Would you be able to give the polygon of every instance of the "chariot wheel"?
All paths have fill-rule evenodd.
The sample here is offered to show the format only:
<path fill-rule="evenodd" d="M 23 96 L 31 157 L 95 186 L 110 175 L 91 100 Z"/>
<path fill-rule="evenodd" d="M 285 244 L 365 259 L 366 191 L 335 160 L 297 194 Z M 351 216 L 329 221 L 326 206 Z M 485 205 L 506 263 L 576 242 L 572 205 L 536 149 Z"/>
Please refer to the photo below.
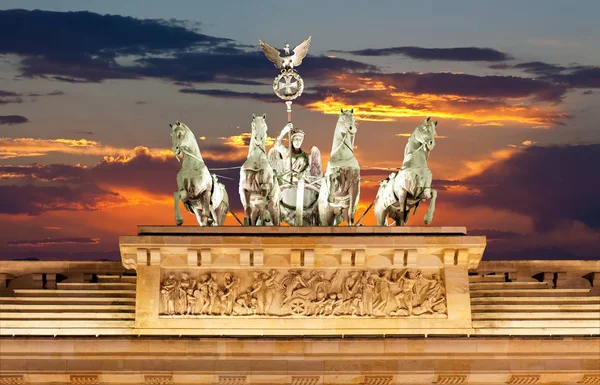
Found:
<path fill-rule="evenodd" d="M 294 315 L 306 315 L 308 311 L 308 301 L 302 298 L 295 298 L 290 301 L 290 310 L 293 316 Z"/>

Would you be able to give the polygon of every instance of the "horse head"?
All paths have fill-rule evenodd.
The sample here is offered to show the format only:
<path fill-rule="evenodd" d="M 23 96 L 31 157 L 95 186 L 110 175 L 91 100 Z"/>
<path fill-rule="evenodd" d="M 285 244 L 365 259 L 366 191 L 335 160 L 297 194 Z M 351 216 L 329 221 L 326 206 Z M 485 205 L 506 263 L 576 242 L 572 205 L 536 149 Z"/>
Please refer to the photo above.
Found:
<path fill-rule="evenodd" d="M 345 110 L 342 108 L 335 128 L 331 154 L 332 158 L 348 158 L 354 156 L 354 140 L 357 130 L 356 120 L 353 114 L 353 109 Z"/>
<path fill-rule="evenodd" d="M 347 135 L 354 136 L 357 131 L 356 120 L 353 114 L 353 109 L 345 110 L 341 108 L 337 123 L 336 128 L 338 128 L 341 134 L 345 136 Z"/>
<path fill-rule="evenodd" d="M 177 158 L 181 155 L 183 149 L 185 149 L 188 147 L 187 142 L 189 141 L 189 137 L 188 132 L 190 132 L 189 128 L 183 123 L 177 121 L 173 124 L 168 124 L 172 130 L 171 134 L 172 142 L 172 146 L 171 150 Z"/>
<path fill-rule="evenodd" d="M 427 117 L 414 131 L 411 138 L 418 143 L 418 149 L 423 149 L 428 160 L 430 153 L 435 146 L 435 142 L 436 130 L 437 121 L 431 121 L 430 117 Z"/>
<path fill-rule="evenodd" d="M 261 116 L 257 116 L 254 114 L 252 115 L 251 130 L 251 139 L 250 144 L 249 155 L 256 149 L 260 149 L 262 153 L 266 153 L 267 126 L 266 119 L 266 113 Z"/>

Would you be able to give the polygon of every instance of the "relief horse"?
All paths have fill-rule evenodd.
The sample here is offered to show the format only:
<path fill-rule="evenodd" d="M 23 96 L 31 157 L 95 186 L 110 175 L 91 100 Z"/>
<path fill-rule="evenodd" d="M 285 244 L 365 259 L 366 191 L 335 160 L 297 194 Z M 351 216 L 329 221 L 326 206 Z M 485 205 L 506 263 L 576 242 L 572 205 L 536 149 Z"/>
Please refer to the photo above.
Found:
<path fill-rule="evenodd" d="M 432 174 L 427 164 L 431 151 L 435 146 L 436 126 L 438 121 L 432 122 L 428 116 L 412 133 L 405 148 L 403 164 L 399 171 L 391 174 L 388 178 L 381 183 L 373 205 L 377 223 L 380 226 L 385 225 L 388 216 L 395 221 L 397 226 L 401 226 L 407 223 L 409 211 L 414 207 L 415 212 L 421 201 L 431 198 L 428 210 L 424 218 L 425 224 L 430 224 L 432 220 L 437 196 L 437 191 L 431 188 Z"/>
<path fill-rule="evenodd" d="M 177 183 L 178 191 L 174 193 L 175 217 L 176 224 L 179 226 L 183 224 L 183 218 L 180 211 L 179 201 L 183 202 L 187 211 L 195 215 L 200 226 L 213 225 L 223 225 L 229 208 L 229 199 L 223 183 L 218 182 L 215 174 L 211 175 L 203 160 L 196 140 L 191 130 L 183 123 L 178 121 L 171 125 L 172 151 L 181 165 L 181 169 L 177 175 Z"/>
<path fill-rule="evenodd" d="M 280 190 L 273 169 L 268 160 L 266 149 L 267 130 L 266 117 L 266 113 L 262 116 L 257 116 L 253 115 L 251 126 L 252 130 L 247 160 L 243 164 L 240 171 L 240 178 L 239 187 L 240 199 L 245 211 L 246 220 L 248 225 L 280 225 L 280 215 L 278 207 Z"/>
<path fill-rule="evenodd" d="M 335 128 L 331 153 L 319 194 L 319 213 L 321 226 L 334 226 L 346 220 L 349 225 L 353 225 L 360 194 L 360 166 L 354 154 L 354 139 L 357 132 L 357 128 L 353 110 L 346 110 L 342 109 Z"/>

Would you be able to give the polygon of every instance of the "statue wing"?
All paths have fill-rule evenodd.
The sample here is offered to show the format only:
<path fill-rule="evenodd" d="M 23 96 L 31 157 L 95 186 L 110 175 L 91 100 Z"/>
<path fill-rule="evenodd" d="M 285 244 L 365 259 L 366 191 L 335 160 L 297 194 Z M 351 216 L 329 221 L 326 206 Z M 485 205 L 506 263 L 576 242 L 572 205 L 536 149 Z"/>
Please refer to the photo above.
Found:
<path fill-rule="evenodd" d="M 310 35 L 307 39 L 294 48 L 293 53 L 294 51 L 293 59 L 292 57 L 292 62 L 294 66 L 299 66 L 302 62 L 302 61 L 307 54 L 308 50 L 311 41 L 311 37 Z"/>
<path fill-rule="evenodd" d="M 276 48 L 266 43 L 261 40 L 259 40 L 261 48 L 263 52 L 268 59 L 273 62 L 276 68 L 282 68 L 283 60 L 280 55 L 280 51 Z"/>
<path fill-rule="evenodd" d="M 268 155 L 268 159 L 271 166 L 274 170 L 276 172 L 276 176 L 281 176 L 284 172 L 284 161 L 282 156 L 277 149 L 273 147 L 269 150 Z"/>
<path fill-rule="evenodd" d="M 310 150 L 310 164 L 309 175 L 315 178 L 319 178 L 323 177 L 323 171 L 321 154 L 319 149 L 314 145 Z"/>

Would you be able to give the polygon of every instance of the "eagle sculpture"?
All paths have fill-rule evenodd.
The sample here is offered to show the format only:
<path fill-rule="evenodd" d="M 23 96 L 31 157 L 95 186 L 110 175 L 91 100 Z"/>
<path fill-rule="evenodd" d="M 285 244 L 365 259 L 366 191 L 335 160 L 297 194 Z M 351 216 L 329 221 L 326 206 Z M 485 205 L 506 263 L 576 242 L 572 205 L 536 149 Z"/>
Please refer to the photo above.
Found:
<path fill-rule="evenodd" d="M 267 58 L 274 63 L 276 68 L 285 69 L 292 69 L 300 65 L 303 59 L 306 55 L 311 41 L 311 35 L 307 39 L 295 47 L 292 54 L 290 55 L 289 44 L 285 44 L 284 49 L 284 55 L 282 58 L 278 49 L 260 40 L 259 40 L 261 48 Z"/>

